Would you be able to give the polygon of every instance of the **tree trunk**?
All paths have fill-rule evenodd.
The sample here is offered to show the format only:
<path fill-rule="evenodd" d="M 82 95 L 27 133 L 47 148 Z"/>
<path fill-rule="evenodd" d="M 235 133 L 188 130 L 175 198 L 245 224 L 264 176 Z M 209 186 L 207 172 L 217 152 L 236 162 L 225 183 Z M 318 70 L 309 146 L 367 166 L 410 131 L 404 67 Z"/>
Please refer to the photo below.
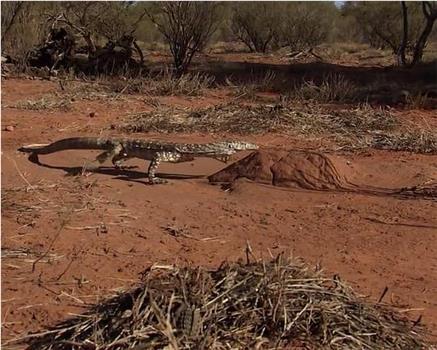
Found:
<path fill-rule="evenodd" d="M 423 51 L 425 47 L 427 40 L 429 36 L 432 31 L 434 23 L 437 18 L 437 10 L 433 8 L 429 2 L 423 1 L 422 6 L 423 12 L 426 19 L 426 24 L 416 44 L 414 49 L 413 58 L 409 66 L 412 67 L 416 64 L 422 60 L 423 55 Z"/>
<path fill-rule="evenodd" d="M 401 5 L 403 18 L 403 33 L 401 42 L 397 52 L 397 64 L 400 66 L 404 66 L 407 64 L 406 59 L 406 54 L 405 54 L 408 38 L 408 10 L 405 1 L 401 1 Z"/>

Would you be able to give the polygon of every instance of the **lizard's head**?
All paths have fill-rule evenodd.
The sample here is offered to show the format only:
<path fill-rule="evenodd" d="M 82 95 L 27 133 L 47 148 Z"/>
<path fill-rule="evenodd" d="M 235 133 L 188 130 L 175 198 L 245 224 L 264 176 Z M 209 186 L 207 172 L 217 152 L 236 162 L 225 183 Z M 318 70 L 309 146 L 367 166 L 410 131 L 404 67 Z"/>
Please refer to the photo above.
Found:
<path fill-rule="evenodd" d="M 243 150 L 255 150 L 259 148 L 258 146 L 252 143 L 247 142 L 243 141 L 229 141 L 227 142 L 223 142 L 223 146 L 229 149 L 236 150 L 236 151 Z"/>

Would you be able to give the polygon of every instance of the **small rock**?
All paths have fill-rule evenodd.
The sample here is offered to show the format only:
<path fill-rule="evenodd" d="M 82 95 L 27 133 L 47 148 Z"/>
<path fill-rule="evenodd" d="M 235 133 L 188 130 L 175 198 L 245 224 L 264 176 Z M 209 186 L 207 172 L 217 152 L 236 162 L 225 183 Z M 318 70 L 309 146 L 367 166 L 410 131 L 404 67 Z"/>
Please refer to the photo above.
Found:
<path fill-rule="evenodd" d="M 95 112 L 90 112 L 89 115 L 90 118 L 93 118 L 98 116 L 99 115 Z"/>
<path fill-rule="evenodd" d="M 10 131 L 11 132 L 15 130 L 15 127 L 11 125 L 9 125 L 5 127 L 5 131 Z"/>

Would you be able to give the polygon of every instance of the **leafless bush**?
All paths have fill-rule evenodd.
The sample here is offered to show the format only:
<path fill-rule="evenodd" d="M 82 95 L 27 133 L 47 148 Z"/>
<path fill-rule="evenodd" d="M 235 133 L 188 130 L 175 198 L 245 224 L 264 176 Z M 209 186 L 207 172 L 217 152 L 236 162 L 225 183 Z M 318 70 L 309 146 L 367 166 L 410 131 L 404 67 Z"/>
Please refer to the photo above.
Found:
<path fill-rule="evenodd" d="M 313 48 L 324 41 L 328 37 L 331 27 L 332 16 L 328 13 L 332 12 L 331 4 L 316 2 L 291 2 L 283 5 L 284 7 L 277 19 L 278 23 L 275 34 L 275 47 L 288 47 L 292 52 L 296 53 Z"/>
<path fill-rule="evenodd" d="M 170 48 L 171 53 L 173 57 L 176 75 L 179 76 L 186 72 L 195 54 L 203 50 L 212 34 L 216 29 L 218 18 L 216 10 L 218 3 L 210 2 L 174 1 L 176 2 L 163 2 L 155 3 L 155 8 L 147 12 L 149 18 L 156 26 L 165 39 Z"/>
<path fill-rule="evenodd" d="M 421 61 L 423 56 L 423 51 L 432 32 L 434 23 L 437 19 L 437 7 L 434 1 L 410 2 L 402 1 L 400 5 L 397 3 L 383 2 L 372 4 L 361 2 L 349 2 L 343 9 L 343 13 L 347 16 L 354 18 L 365 38 L 372 46 L 379 48 L 390 48 L 396 57 L 396 63 L 400 65 L 413 65 Z"/>
<path fill-rule="evenodd" d="M 273 40 L 276 26 L 278 20 L 277 16 L 278 4 L 271 2 L 239 2 L 234 4 L 233 9 L 233 13 L 231 21 L 231 28 L 236 38 L 245 44 L 251 52 L 261 52 L 265 53 L 270 47 L 271 41 Z"/>
<path fill-rule="evenodd" d="M 2 38 L 1 36 L 2 55 L 10 55 L 20 66 L 24 66 L 28 53 L 36 45 L 40 43 L 46 35 L 46 24 L 42 17 L 42 13 L 52 6 L 50 3 L 42 2 L 2 1 L 1 4 Z"/>

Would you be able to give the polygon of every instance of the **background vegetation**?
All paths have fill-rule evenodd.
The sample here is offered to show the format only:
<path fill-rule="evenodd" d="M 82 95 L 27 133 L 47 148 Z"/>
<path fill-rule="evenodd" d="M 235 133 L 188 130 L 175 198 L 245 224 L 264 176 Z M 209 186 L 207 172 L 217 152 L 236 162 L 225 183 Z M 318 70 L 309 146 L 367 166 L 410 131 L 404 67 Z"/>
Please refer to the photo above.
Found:
<path fill-rule="evenodd" d="M 292 56 L 305 51 L 310 52 L 320 44 L 339 43 L 367 44 L 376 49 L 390 49 L 393 54 L 393 63 L 400 65 L 416 64 L 421 61 L 423 48 L 437 40 L 434 22 L 437 17 L 436 1 L 416 2 L 345 2 L 340 6 L 332 2 L 219 2 L 215 3 L 165 2 L 30 2 L 12 1 L 1 3 L 2 39 L 2 55 L 7 55 L 19 62 L 24 62 L 30 51 L 43 44 L 53 28 L 67 27 L 79 45 L 85 46 L 88 55 L 109 42 L 116 42 L 127 35 L 131 35 L 141 48 L 152 50 L 166 50 L 172 54 L 176 71 L 180 74 L 185 71 L 196 53 L 220 43 L 231 43 L 240 42 L 248 51 L 264 53 L 282 49 Z"/>

